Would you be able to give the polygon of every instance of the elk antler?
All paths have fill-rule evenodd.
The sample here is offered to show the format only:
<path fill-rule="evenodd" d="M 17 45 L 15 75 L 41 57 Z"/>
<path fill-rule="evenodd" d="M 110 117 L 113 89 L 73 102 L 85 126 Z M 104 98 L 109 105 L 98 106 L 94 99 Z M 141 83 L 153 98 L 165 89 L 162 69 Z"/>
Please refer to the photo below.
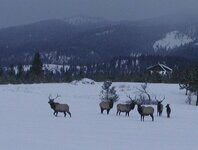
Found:
<path fill-rule="evenodd" d="M 57 95 L 54 99 L 54 100 L 58 98 L 58 97 L 62 97 L 58 94 Z"/>
<path fill-rule="evenodd" d="M 131 95 L 127 95 L 128 98 L 132 101 L 134 100 L 129 96 Z"/>
<path fill-rule="evenodd" d="M 53 101 L 59 97 L 61 97 L 61 96 L 57 94 L 57 95 L 55 98 L 51 98 L 51 94 L 48 96 L 49 100 L 53 100 Z"/>
<path fill-rule="evenodd" d="M 49 100 L 53 100 L 51 97 L 51 93 L 48 97 Z"/>
<path fill-rule="evenodd" d="M 165 95 L 164 97 L 161 101 L 161 103 L 164 99 L 165 101 Z"/>
<path fill-rule="evenodd" d="M 156 101 L 161 103 L 165 98 L 165 95 L 162 100 L 157 100 L 156 95 L 155 98 Z"/>

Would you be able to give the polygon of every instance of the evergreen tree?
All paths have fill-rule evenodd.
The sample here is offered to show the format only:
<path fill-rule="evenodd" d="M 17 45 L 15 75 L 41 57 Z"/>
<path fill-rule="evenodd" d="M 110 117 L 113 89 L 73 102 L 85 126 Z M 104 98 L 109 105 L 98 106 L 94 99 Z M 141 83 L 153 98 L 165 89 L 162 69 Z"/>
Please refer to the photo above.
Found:
<path fill-rule="evenodd" d="M 192 76 L 191 72 L 187 71 L 189 70 L 184 70 L 184 71 L 180 73 L 180 79 L 179 83 L 180 89 L 185 89 L 186 90 L 185 94 L 187 95 L 188 94 L 189 86 Z"/>
<path fill-rule="evenodd" d="M 8 70 L 7 82 L 8 81 L 10 83 L 16 83 L 16 79 L 14 66 L 12 63 Z"/>
<path fill-rule="evenodd" d="M 34 75 L 38 76 L 42 75 L 43 71 L 42 66 L 43 68 L 43 64 L 40 57 L 40 55 L 37 51 L 37 53 L 35 53 L 33 60 L 32 65 L 30 69 L 30 72 Z"/>
<path fill-rule="evenodd" d="M 0 77 L 3 76 L 3 70 L 0 66 Z"/>
<path fill-rule="evenodd" d="M 17 83 L 23 83 L 24 82 L 24 78 L 25 72 L 22 64 L 19 64 L 17 67 L 17 71 L 18 71 L 16 76 L 17 78 Z"/>
<path fill-rule="evenodd" d="M 10 77 L 16 76 L 15 75 L 14 65 L 12 63 L 9 69 L 9 72 L 8 73 Z"/>
<path fill-rule="evenodd" d="M 114 86 L 112 87 L 111 88 L 112 82 L 110 81 L 105 81 L 102 86 L 102 90 L 100 94 L 100 99 L 103 101 L 108 101 L 109 100 L 115 102 L 119 99 L 119 96 L 117 94 Z"/>
<path fill-rule="evenodd" d="M 3 83 L 4 79 L 3 78 L 4 73 L 2 68 L 0 66 L 0 84 Z"/>
<path fill-rule="evenodd" d="M 20 79 L 24 74 L 24 69 L 22 64 L 19 64 L 17 67 L 18 72 L 17 75 Z"/>
<path fill-rule="evenodd" d="M 189 89 L 192 93 L 193 91 L 197 97 L 196 104 L 198 107 L 198 69 L 194 71 L 193 70 L 192 78 L 189 85 Z"/>

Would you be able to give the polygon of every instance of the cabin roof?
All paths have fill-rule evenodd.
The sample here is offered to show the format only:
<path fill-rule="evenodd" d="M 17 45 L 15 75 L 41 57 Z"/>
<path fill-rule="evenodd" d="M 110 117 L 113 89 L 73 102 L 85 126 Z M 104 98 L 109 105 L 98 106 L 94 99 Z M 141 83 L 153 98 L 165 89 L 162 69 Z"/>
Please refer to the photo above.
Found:
<path fill-rule="evenodd" d="M 167 66 L 163 64 L 158 63 L 158 64 L 148 67 L 147 70 L 151 70 L 164 71 L 170 71 L 171 73 L 172 69 Z"/>

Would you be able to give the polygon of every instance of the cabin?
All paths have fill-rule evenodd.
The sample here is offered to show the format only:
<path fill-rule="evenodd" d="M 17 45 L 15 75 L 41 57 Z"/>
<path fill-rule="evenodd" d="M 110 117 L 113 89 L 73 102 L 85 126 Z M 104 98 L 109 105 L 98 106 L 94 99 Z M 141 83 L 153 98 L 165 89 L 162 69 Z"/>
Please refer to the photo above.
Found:
<path fill-rule="evenodd" d="M 150 74 L 157 73 L 163 76 L 172 74 L 172 69 L 169 67 L 163 64 L 158 63 L 158 64 L 151 66 L 147 68 L 147 72 L 148 70 Z"/>

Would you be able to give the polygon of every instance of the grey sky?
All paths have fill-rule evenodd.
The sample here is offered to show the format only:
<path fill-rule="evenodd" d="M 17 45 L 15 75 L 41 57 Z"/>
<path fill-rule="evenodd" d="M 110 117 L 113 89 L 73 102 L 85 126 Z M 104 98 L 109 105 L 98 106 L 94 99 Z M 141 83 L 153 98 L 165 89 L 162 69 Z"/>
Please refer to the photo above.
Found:
<path fill-rule="evenodd" d="M 170 14 L 177 14 L 194 13 L 198 14 L 198 0 L 0 0 L 0 27 L 15 26 L 13 25 L 24 24 L 29 23 L 45 19 L 58 18 L 62 18 L 79 15 L 100 17 L 113 20 L 140 20 L 146 18 L 150 18 Z"/>

